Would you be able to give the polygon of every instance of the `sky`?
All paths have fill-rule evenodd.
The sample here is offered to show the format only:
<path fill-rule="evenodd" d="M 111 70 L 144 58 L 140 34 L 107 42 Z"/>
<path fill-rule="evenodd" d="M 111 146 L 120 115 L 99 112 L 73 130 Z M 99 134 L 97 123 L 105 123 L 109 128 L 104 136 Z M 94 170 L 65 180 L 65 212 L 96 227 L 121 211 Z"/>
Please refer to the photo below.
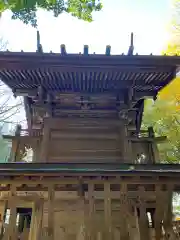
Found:
<path fill-rule="evenodd" d="M 40 32 L 44 52 L 54 51 L 52 52 L 59 52 L 61 43 L 66 45 L 67 52 L 72 53 L 78 53 L 83 51 L 83 45 L 89 45 L 89 52 L 104 53 L 106 45 L 111 45 L 112 54 L 121 54 L 122 52 L 126 53 L 130 43 L 130 33 L 134 31 L 134 39 L 135 51 L 139 54 L 160 54 L 168 39 L 167 28 L 170 16 L 170 0 L 103 0 L 103 10 L 92 15 L 94 20 L 92 23 L 83 22 L 67 14 L 63 14 L 56 18 L 53 17 L 52 13 L 48 13 L 43 11 L 38 11 L 38 28 Z M 0 36 L 2 36 L 9 42 L 8 49 L 12 51 L 19 51 L 21 50 L 29 52 L 36 50 L 36 30 L 29 26 L 25 25 L 19 21 L 11 20 L 11 13 L 5 12 L 0 22 Z"/>

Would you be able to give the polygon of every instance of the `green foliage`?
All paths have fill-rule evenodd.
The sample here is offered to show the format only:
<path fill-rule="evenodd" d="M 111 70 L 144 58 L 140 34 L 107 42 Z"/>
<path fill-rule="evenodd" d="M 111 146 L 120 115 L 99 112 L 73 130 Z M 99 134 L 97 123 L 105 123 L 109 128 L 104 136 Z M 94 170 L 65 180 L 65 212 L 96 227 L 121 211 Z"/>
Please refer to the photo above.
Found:
<path fill-rule="evenodd" d="M 62 12 L 66 12 L 71 14 L 73 16 L 86 21 L 91 22 L 92 20 L 92 13 L 95 11 L 100 11 L 102 7 L 102 5 L 100 1 L 92 0 L 66 0 L 68 1 L 60 0 L 9 0 L 5 0 L 1 2 L 0 3 L 0 13 L 4 12 L 6 10 L 11 10 L 13 14 L 12 17 L 14 19 L 19 19 L 22 21 L 26 24 L 30 24 L 34 27 L 37 27 L 37 18 L 36 13 L 38 8 L 43 9 L 48 11 L 52 11 L 55 17 L 59 16 Z"/>
<path fill-rule="evenodd" d="M 162 99 L 159 97 L 155 102 L 151 100 L 146 100 L 145 109 L 143 120 L 143 128 L 147 128 L 149 126 L 153 126 L 155 132 L 157 136 L 167 136 L 167 140 L 163 143 L 159 144 L 160 157 L 160 161 L 162 162 L 175 163 L 179 163 L 180 161 L 180 121 L 179 106 L 176 106 L 176 105 L 175 101 L 167 99 L 167 100 Z"/>
<path fill-rule="evenodd" d="M 160 92 L 158 98 L 154 104 L 152 100 L 146 100 L 145 110 L 144 114 L 143 123 L 143 127 L 153 126 L 156 134 L 162 136 L 162 135 L 167 136 L 167 140 L 164 144 L 159 144 L 160 158 L 162 162 L 176 163 L 180 163 L 180 77 L 176 77 L 173 81 Z M 172 0 L 172 20 L 170 24 L 170 34 L 171 38 L 169 43 L 163 54 L 170 55 L 180 55 L 180 0 Z"/>

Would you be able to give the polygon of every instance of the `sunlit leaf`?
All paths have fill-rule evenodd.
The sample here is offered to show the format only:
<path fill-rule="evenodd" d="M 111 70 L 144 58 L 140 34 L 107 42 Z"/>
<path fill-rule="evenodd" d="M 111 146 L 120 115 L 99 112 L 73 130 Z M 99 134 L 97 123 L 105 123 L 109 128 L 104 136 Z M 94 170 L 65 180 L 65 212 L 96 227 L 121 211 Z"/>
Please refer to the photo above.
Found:
<path fill-rule="evenodd" d="M 3 12 L 8 9 L 9 10 L 13 13 L 12 18 L 21 20 L 22 22 L 26 24 L 30 24 L 34 27 L 37 27 L 37 18 L 36 14 L 39 7 L 40 8 L 48 11 L 52 11 L 54 16 L 57 17 L 63 12 L 67 12 L 71 14 L 72 16 L 76 17 L 85 21 L 91 22 L 92 20 L 92 13 L 96 11 L 100 11 L 102 8 L 102 4 L 100 1 L 90 0 L 66 0 L 68 1 L 61 0 L 30 0 L 26 1 L 20 0 L 8 0 L 10 1 L 6 1 L 0 2 L 0 13 L 4 13 Z"/>

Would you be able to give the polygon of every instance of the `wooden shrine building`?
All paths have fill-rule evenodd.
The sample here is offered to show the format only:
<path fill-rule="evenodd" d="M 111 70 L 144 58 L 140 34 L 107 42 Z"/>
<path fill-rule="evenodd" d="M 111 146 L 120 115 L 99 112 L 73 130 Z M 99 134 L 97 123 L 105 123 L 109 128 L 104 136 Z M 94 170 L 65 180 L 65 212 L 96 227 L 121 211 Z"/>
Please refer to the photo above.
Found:
<path fill-rule="evenodd" d="M 0 52 L 0 79 L 11 88 L 14 96 L 23 96 L 28 124 L 27 130 L 18 125 L 14 136 L 3 136 L 12 141 L 12 149 L 9 163 L 0 165 L 0 185 L 1 195 L 0 202 L 1 240 L 15 240 L 19 239 L 28 240 L 105 240 L 143 240 L 180 239 L 178 226 L 174 227 L 172 212 L 172 193 L 180 190 L 180 166 L 160 164 L 157 147 L 157 143 L 164 141 L 165 137 L 155 137 L 151 126 L 145 131 L 140 130 L 141 126 L 145 98 L 151 98 L 156 99 L 158 92 L 174 78 L 180 65 L 180 57 L 174 56 L 133 55 L 133 38 L 127 55 L 111 55 L 111 47 L 107 45 L 105 55 L 89 54 L 88 46 L 84 46 L 84 53 L 72 54 L 67 53 L 65 45 L 61 45 L 61 53 L 44 53 L 38 37 L 38 47 L 36 53 L 14 52 Z M 33 152 L 33 158 L 31 163 L 23 163 L 22 158 L 26 150 L 31 148 Z M 7 211 L 11 212 L 7 221 Z"/>

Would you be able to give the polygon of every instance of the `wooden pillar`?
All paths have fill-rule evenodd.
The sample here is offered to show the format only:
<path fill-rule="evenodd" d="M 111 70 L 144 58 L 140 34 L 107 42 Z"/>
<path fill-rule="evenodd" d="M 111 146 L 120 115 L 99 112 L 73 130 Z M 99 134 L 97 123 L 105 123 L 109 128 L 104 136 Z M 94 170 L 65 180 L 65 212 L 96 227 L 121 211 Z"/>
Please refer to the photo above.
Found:
<path fill-rule="evenodd" d="M 139 208 L 140 212 L 139 221 L 140 240 L 145 240 L 143 239 L 149 240 L 150 238 L 149 230 L 148 225 L 148 219 L 146 211 L 146 207 L 144 198 L 145 194 L 145 190 L 143 186 L 140 186 L 139 189 L 139 193 L 138 191 L 139 197 Z"/>
<path fill-rule="evenodd" d="M 132 217 L 128 220 L 129 224 L 129 230 L 130 236 L 130 240 L 139 240 L 140 238 L 139 229 L 138 220 L 138 216 L 136 207 L 134 207 Z"/>
<path fill-rule="evenodd" d="M 38 139 L 36 142 L 37 143 L 32 146 L 33 148 L 33 162 L 39 162 L 40 161 L 40 157 L 41 143 Z"/>
<path fill-rule="evenodd" d="M 48 232 L 49 240 L 54 240 L 54 228 L 55 224 L 54 219 L 54 208 L 55 192 L 54 185 L 50 185 L 48 188 Z"/>
<path fill-rule="evenodd" d="M 127 218 L 127 210 L 128 212 L 127 206 L 128 202 L 127 195 L 127 185 L 125 184 L 121 184 L 120 195 L 120 239 L 127 240 L 129 237 L 128 231 Z"/>
<path fill-rule="evenodd" d="M 40 162 L 47 162 L 48 160 L 49 143 L 50 141 L 50 127 L 48 123 L 44 122 L 43 134 L 41 143 L 41 147 L 39 159 Z"/>
<path fill-rule="evenodd" d="M 18 232 L 22 233 L 24 228 L 24 215 L 21 213 L 19 213 L 19 221 Z"/>
<path fill-rule="evenodd" d="M 91 240 L 95 240 L 96 236 L 95 229 L 96 220 L 95 222 L 95 210 L 94 193 L 94 185 L 93 183 L 89 183 L 88 186 L 88 192 L 89 208 L 89 215 L 88 224 L 89 222 L 88 227 L 88 239 Z"/>
<path fill-rule="evenodd" d="M 79 200 L 78 199 L 79 204 L 78 204 L 79 206 L 78 211 L 79 209 L 80 217 L 78 223 L 78 227 L 77 240 L 85 240 L 87 238 L 87 234 L 86 217 L 86 213 L 87 215 L 86 209 L 85 198 L 84 194 L 83 183 L 80 181 L 78 190 Z"/>
<path fill-rule="evenodd" d="M 120 132 L 121 138 L 120 136 L 121 142 L 121 146 L 122 150 L 123 160 L 125 163 L 130 163 L 134 162 L 133 160 L 132 151 L 132 147 L 131 140 L 128 140 L 128 126 L 126 122 L 122 120 L 121 121 L 121 128 Z"/>
<path fill-rule="evenodd" d="M 16 127 L 15 134 L 15 138 L 12 139 L 12 145 L 10 157 L 10 162 L 15 162 L 19 161 L 19 153 L 20 147 L 19 149 L 20 143 L 20 139 L 19 139 L 21 132 L 21 125 L 17 125 Z"/>
<path fill-rule="evenodd" d="M 102 232 L 100 232 L 98 231 L 96 235 L 97 239 L 98 240 L 103 240 L 102 236 Z"/>
<path fill-rule="evenodd" d="M 68 233 L 66 232 L 66 228 L 61 226 L 60 229 L 59 233 L 58 231 L 59 234 L 57 236 L 62 240 L 68 240 Z M 60 237 L 61 235 L 61 239 Z"/>
<path fill-rule="evenodd" d="M 105 226 L 105 237 L 107 240 L 111 240 L 112 238 L 112 217 L 111 213 L 112 215 L 111 208 L 111 196 L 110 183 L 106 182 L 105 184 L 104 182 L 104 210 Z"/>
<path fill-rule="evenodd" d="M 6 200 L 2 200 L 4 201 L 0 201 L 0 219 L 1 217 L 0 222 L 0 226 L 1 230 L 0 235 L 0 239 L 2 239 L 4 232 L 4 225 L 6 217 L 7 208 L 8 204 L 8 201 Z"/>
<path fill-rule="evenodd" d="M 130 160 L 126 158 L 128 158 L 128 143 L 127 138 L 128 134 L 127 136 L 128 132 L 127 131 L 127 127 L 124 123 L 122 126 L 122 132 L 121 130 L 122 135 L 122 139 L 123 143 L 122 141 L 123 147 L 123 157 L 125 161 L 129 161 Z"/>
<path fill-rule="evenodd" d="M 156 240 L 161 240 L 162 236 L 162 222 L 163 214 L 164 204 L 164 200 L 162 203 L 162 199 L 164 199 L 164 196 L 162 194 L 161 185 L 157 185 L 156 188 L 156 208 L 154 217 L 155 219 L 154 218 L 155 228 L 155 234 Z"/>
<path fill-rule="evenodd" d="M 154 141 L 150 143 L 149 144 L 149 154 L 150 152 L 149 156 L 150 154 L 151 163 L 158 163 L 160 159 L 159 157 L 159 153 L 156 141 L 155 140 L 155 134 L 153 128 L 154 127 L 150 127 L 149 126 L 148 131 L 149 138 L 154 138 Z"/>
<path fill-rule="evenodd" d="M 172 211 L 172 205 L 173 193 L 173 189 L 172 185 L 168 185 L 170 186 L 167 186 L 167 191 L 166 196 L 164 201 L 166 202 L 166 207 L 164 215 L 164 219 L 163 224 L 165 232 L 165 236 L 168 237 L 169 233 L 170 235 L 172 231 L 172 216 L 173 218 Z"/>
<path fill-rule="evenodd" d="M 33 205 L 33 207 L 31 223 L 29 236 L 29 240 L 37 240 L 41 239 L 41 237 L 42 231 L 41 233 L 42 227 L 42 222 L 44 206 L 44 202 L 39 200 L 40 201 L 35 201 Z"/>
<path fill-rule="evenodd" d="M 16 239 L 17 235 L 17 229 L 16 225 L 17 213 L 17 206 L 16 208 L 17 204 L 16 191 L 16 186 L 12 184 L 11 186 L 10 193 L 9 201 L 8 202 L 10 210 L 10 215 L 8 227 L 6 228 L 5 235 L 4 239 L 11 240 L 18 240 Z"/>

